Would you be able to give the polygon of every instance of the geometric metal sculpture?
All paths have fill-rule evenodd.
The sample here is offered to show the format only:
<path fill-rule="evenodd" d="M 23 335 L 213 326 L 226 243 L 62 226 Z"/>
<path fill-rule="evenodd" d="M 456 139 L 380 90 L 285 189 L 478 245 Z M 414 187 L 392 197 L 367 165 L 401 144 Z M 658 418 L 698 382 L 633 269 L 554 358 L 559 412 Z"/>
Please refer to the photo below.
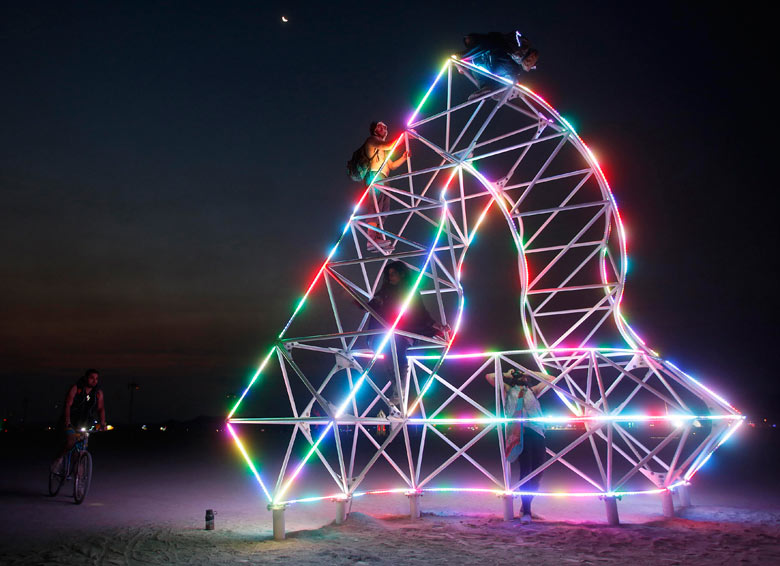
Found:
<path fill-rule="evenodd" d="M 446 62 L 395 144 L 411 152 L 405 166 L 365 190 L 341 234 L 259 368 L 228 417 L 228 427 L 274 511 L 276 536 L 283 536 L 282 513 L 286 505 L 299 500 L 336 499 L 342 519 L 349 499 L 370 493 L 392 492 L 409 494 L 413 516 L 418 513 L 417 496 L 424 491 L 453 490 L 486 491 L 506 496 L 505 516 L 512 517 L 512 499 L 534 475 L 544 472 L 549 478 L 538 495 L 591 495 L 605 498 L 616 522 L 614 498 L 630 493 L 662 493 L 670 503 L 670 490 L 686 484 L 711 454 L 744 420 L 727 401 L 650 350 L 629 326 L 620 311 L 627 266 L 625 235 L 615 200 L 597 160 L 571 126 L 540 96 L 455 56 Z M 508 352 L 454 353 L 465 304 L 462 271 L 473 239 L 491 207 L 503 216 L 516 246 L 521 292 L 518 311 L 495 314 L 519 319 L 527 342 L 524 349 Z M 546 386 L 540 397 L 545 416 L 539 420 L 562 431 L 548 435 L 548 460 L 528 476 L 513 481 L 505 455 L 504 429 L 513 419 L 504 414 L 504 389 L 497 384 L 492 389 L 481 376 L 514 368 L 540 372 Z M 394 318 L 384 319 L 368 305 L 390 260 L 403 262 L 415 274 L 415 286 Z M 452 327 L 451 335 L 430 337 L 403 331 L 398 325 L 414 293 L 419 293 L 435 317 Z M 286 443 L 282 449 L 246 449 L 244 440 L 261 428 L 285 432 Z M 311 496 L 298 478 L 321 473 L 333 480 L 333 492 Z M 500 88 L 470 101 L 476 73 L 499 83 Z M 405 336 L 415 341 L 404 364 L 392 336 Z M 396 485 L 378 485 L 373 479 L 381 467 L 398 478 Z M 466 466 L 477 479 L 468 486 L 451 486 Z M 391 200 L 390 211 L 377 213 L 374 200 L 378 191 Z M 395 245 L 371 255 L 379 231 Z M 262 450 L 264 466 L 261 471 L 253 458 Z M 488 293 L 492 274 L 479 281 Z M 594 347 L 606 343 L 623 347 Z"/>

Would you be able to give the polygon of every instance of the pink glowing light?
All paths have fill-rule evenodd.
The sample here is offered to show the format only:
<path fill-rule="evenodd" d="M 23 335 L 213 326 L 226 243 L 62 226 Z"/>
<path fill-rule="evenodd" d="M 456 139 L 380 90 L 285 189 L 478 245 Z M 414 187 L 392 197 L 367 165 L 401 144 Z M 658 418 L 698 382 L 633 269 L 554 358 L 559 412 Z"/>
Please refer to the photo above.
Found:
<path fill-rule="evenodd" d="M 290 505 L 298 503 L 305 503 L 325 501 L 343 501 L 352 498 L 357 498 L 369 495 L 380 495 L 401 494 L 406 496 L 441 493 L 472 493 L 487 494 L 502 497 L 519 497 L 527 495 L 538 497 L 565 498 L 619 498 L 628 496 L 647 495 L 655 495 L 668 491 L 672 491 L 681 485 L 687 485 L 686 481 L 680 481 L 668 487 L 657 488 L 644 490 L 620 491 L 592 491 L 588 492 L 566 491 L 547 492 L 518 490 L 512 491 L 498 489 L 471 487 L 450 487 L 422 488 L 414 489 L 406 487 L 375 490 L 345 494 L 340 492 L 335 494 L 302 498 L 283 501 L 279 505 Z"/>
<path fill-rule="evenodd" d="M 444 196 L 456 170 L 454 169 L 441 191 L 440 200 L 443 204 L 441 217 L 436 235 L 434 239 L 430 250 L 414 284 L 404 301 L 401 309 L 376 350 L 372 359 L 367 368 L 355 383 L 347 397 L 338 408 L 334 415 L 335 419 L 341 415 L 360 389 L 366 378 L 378 355 L 382 352 L 389 341 L 414 296 L 434 253 L 436 246 L 445 224 L 447 212 L 447 207 Z M 334 426 L 335 421 L 331 421 L 322 432 L 319 437 L 282 487 L 277 495 L 277 500 L 283 496 L 298 476 L 308 460 L 317 449 L 325 437 Z M 441 357 L 443 357 L 452 342 L 451 340 Z"/>
<path fill-rule="evenodd" d="M 475 425 L 506 424 L 516 422 L 529 422 L 549 424 L 567 424 L 613 422 L 669 422 L 718 421 L 725 420 L 742 421 L 743 417 L 738 415 L 665 415 L 629 414 L 605 414 L 596 416 L 547 416 L 528 418 L 494 417 L 467 417 L 449 418 L 445 417 L 427 418 L 410 418 L 407 422 L 411 424 L 456 425 Z"/>
<path fill-rule="evenodd" d="M 710 420 L 731 420 L 735 422 L 717 444 L 716 448 L 733 435 L 745 419 L 740 415 L 615 415 L 581 416 L 579 407 L 569 407 L 576 416 L 527 419 L 462 417 L 458 418 L 408 419 L 408 424 L 446 424 L 463 425 L 507 423 L 517 421 L 533 421 L 549 423 L 620 422 L 633 421 L 642 422 Z M 402 493 L 407 495 L 428 492 L 462 492 L 487 493 L 506 496 L 531 495 L 557 497 L 616 497 L 639 494 L 655 494 L 683 485 L 704 465 L 711 455 L 711 452 L 688 471 L 684 479 L 666 488 L 627 492 L 536 492 L 506 491 L 486 488 L 448 487 L 420 489 L 398 488 L 360 492 L 349 495 L 342 493 L 329 496 L 313 497 L 277 502 L 283 504 L 331 499 L 338 500 L 366 495 Z M 370 358 L 369 366 L 356 382 L 327 426 L 277 495 L 277 500 L 282 497 L 326 435 L 331 430 L 361 387 L 376 360 L 385 358 L 382 353 L 408 306 L 430 261 L 443 229 L 447 210 L 445 202 L 436 237 L 413 288 L 374 354 L 354 353 L 355 357 Z M 609 196 L 614 212 L 624 261 L 621 266 L 621 278 L 625 282 L 628 260 L 626 232 L 614 196 L 596 157 L 570 124 L 540 96 L 523 85 L 516 85 L 530 94 L 538 101 L 568 129 L 597 172 L 597 177 Z M 362 194 L 340 236 L 316 274 L 279 336 L 283 336 L 315 287 L 373 186 L 373 182 Z M 479 217 L 465 247 L 470 246 L 493 201 L 497 201 L 508 218 L 507 206 L 494 185 L 485 178 L 468 162 L 453 170 L 442 191 L 441 201 L 456 171 L 465 166 L 490 191 L 492 198 Z M 465 300 L 462 296 L 452 335 L 441 355 L 425 356 L 409 355 L 410 359 L 444 360 L 449 359 L 470 359 L 494 355 L 488 352 L 447 355 L 459 330 L 465 308 Z M 618 327 L 626 340 L 635 349 L 641 345 L 655 355 L 628 324 L 621 311 L 622 289 L 617 298 L 615 309 Z M 235 431 L 228 423 L 228 429 L 269 501 L 271 497 Z M 412 124 L 449 65 L 449 60 L 441 69 L 406 125 Z M 227 418 L 231 418 L 273 354 L 272 348 Z M 537 347 L 530 351 L 578 352 L 604 350 L 595 348 L 569 348 L 561 347 L 550 350 Z M 606 247 L 601 259 L 600 272 L 603 284 L 609 284 Z M 701 383 L 670 364 L 678 371 L 728 407 L 732 406 Z M 409 413 L 414 411 L 433 382 L 434 369 Z M 528 280 L 528 268 L 522 241 L 515 240 L 522 259 L 523 276 Z M 458 63 L 488 73 L 495 79 L 511 85 L 511 81 L 466 62 Z M 531 330 L 523 319 L 524 332 L 529 344 L 536 346 Z M 464 253 L 457 267 L 457 281 L 461 282 Z M 404 136 L 400 136 L 394 143 L 384 162 L 390 157 Z M 609 349 L 619 353 L 633 350 Z M 568 405 L 567 399 L 561 398 Z"/>

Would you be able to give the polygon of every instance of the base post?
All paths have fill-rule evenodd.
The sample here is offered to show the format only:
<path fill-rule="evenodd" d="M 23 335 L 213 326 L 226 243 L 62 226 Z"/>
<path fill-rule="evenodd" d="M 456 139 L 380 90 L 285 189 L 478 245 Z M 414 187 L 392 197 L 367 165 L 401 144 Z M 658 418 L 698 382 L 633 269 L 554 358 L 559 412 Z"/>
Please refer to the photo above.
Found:
<path fill-rule="evenodd" d="M 685 484 L 677 486 L 676 491 L 678 495 L 680 507 L 691 507 L 690 491 L 689 486 Z"/>
<path fill-rule="evenodd" d="M 285 539 L 285 521 L 284 512 L 286 507 L 285 505 L 271 506 L 269 504 L 269 508 L 272 512 L 272 516 L 273 534 L 274 540 L 280 541 Z"/>
<path fill-rule="evenodd" d="M 664 517 L 671 518 L 675 516 L 674 510 L 674 506 L 673 502 L 672 493 L 668 488 L 661 493 L 662 503 L 662 509 Z"/>
<path fill-rule="evenodd" d="M 613 496 L 607 496 L 603 498 L 605 503 L 607 522 L 610 526 L 616 526 L 620 524 L 620 522 L 617 504 L 617 497 Z"/>
<path fill-rule="evenodd" d="M 413 492 L 406 495 L 409 497 L 410 509 L 410 518 L 414 520 L 420 518 L 421 513 L 420 508 L 420 501 L 421 494 L 417 492 Z"/>
<path fill-rule="evenodd" d="M 514 505 L 513 507 L 514 497 L 510 494 L 503 496 L 503 515 L 504 521 L 509 521 L 513 520 L 514 516 Z"/>
<path fill-rule="evenodd" d="M 337 507 L 335 524 L 339 525 L 345 522 L 347 515 L 347 507 L 348 499 L 336 499 L 336 503 Z"/>

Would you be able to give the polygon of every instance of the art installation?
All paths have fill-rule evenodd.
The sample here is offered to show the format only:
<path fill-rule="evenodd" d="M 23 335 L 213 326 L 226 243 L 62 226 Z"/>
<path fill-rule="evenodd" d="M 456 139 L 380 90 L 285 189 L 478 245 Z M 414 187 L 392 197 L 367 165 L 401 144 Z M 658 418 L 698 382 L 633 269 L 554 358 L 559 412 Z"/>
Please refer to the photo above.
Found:
<path fill-rule="evenodd" d="M 536 496 L 600 497 L 606 503 L 608 523 L 618 523 L 616 499 L 633 494 L 660 494 L 665 514 L 673 514 L 673 491 L 685 505 L 687 484 L 711 455 L 743 422 L 743 416 L 718 394 L 656 353 L 633 331 L 620 311 L 628 265 L 625 233 L 615 199 L 596 158 L 568 122 L 538 94 L 453 56 L 444 64 L 396 142 L 395 156 L 409 150 L 410 158 L 389 176 L 364 190 L 341 233 L 259 367 L 228 416 L 228 429 L 253 473 L 273 515 L 275 538 L 284 538 L 284 510 L 296 502 L 335 500 L 338 523 L 344 519 L 352 498 L 393 492 L 409 496 L 411 516 L 420 515 L 419 496 L 425 492 L 452 491 L 484 492 L 504 498 L 504 518 L 512 518 L 513 501 L 536 475 L 545 474 Z M 507 456 L 506 429 L 520 418 L 504 412 L 508 396 L 497 379 L 493 387 L 483 377 L 514 369 L 537 372 L 545 386 L 538 396 L 545 416 L 526 419 L 544 424 L 547 431 L 546 461 L 524 477 L 513 476 Z M 516 319 L 527 342 L 515 351 L 461 351 L 456 348 L 467 302 L 464 280 L 472 293 L 489 293 L 497 281 L 520 276 L 519 301 L 493 316 Z M 517 249 L 517 271 L 498 265 L 495 272 L 467 272 L 469 249 L 487 213 L 502 216 Z M 415 282 L 397 311 L 380 313 L 368 303 L 382 285 L 385 268 L 390 261 L 403 262 Z M 451 330 L 434 336 L 416 334 L 402 324 L 408 306 L 422 300 L 434 319 Z M 496 83 L 496 89 L 471 99 L 479 75 Z M 379 213 L 375 200 L 380 194 L 391 200 L 390 210 Z M 322 485 L 332 481 L 332 490 L 313 494 L 310 485 Z M 284 436 L 284 445 L 270 441 Z M 391 243 L 378 246 L 379 237 Z"/>

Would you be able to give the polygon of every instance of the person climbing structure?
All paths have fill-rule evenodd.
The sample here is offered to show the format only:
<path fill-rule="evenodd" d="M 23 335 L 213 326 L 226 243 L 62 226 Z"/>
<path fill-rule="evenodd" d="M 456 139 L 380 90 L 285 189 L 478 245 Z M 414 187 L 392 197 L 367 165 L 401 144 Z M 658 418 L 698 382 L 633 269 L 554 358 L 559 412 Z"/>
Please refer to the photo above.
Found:
<path fill-rule="evenodd" d="M 390 199 L 377 185 L 408 159 L 409 154 L 406 150 L 397 160 L 389 159 L 388 153 L 395 147 L 395 141 L 387 141 L 388 127 L 384 122 L 379 121 L 370 123 L 369 129 L 370 135 L 359 149 L 355 151 L 352 158 L 347 164 L 348 174 L 355 180 L 360 179 L 368 186 L 374 185 L 369 199 L 378 216 L 367 221 L 369 225 L 375 228 L 381 227 L 383 222 L 378 215 L 390 211 Z M 369 229 L 368 233 L 369 239 L 367 246 L 368 252 L 392 251 L 393 244 L 382 231 Z"/>
<path fill-rule="evenodd" d="M 406 264 L 400 261 L 392 261 L 387 264 L 383 274 L 383 283 L 367 305 L 388 324 L 392 324 L 393 319 L 413 286 L 413 280 L 409 269 Z M 447 341 L 451 328 L 433 319 L 423 303 L 419 293 L 415 292 L 409 303 L 403 316 L 396 327 L 397 330 L 425 337 L 438 337 L 443 341 Z M 397 354 L 399 374 L 403 380 L 408 369 L 407 351 L 418 340 L 408 336 L 397 334 L 393 338 Z M 392 358 L 392 347 L 386 346 L 380 366 L 391 383 L 389 398 L 394 406 L 400 404 L 400 396 L 394 381 L 394 366 Z M 377 348 L 383 339 L 383 333 L 368 336 L 368 345 L 373 349 Z M 368 330 L 383 328 L 382 323 L 372 315 L 368 324 Z"/>
<path fill-rule="evenodd" d="M 466 50 L 459 55 L 461 59 L 483 68 L 496 75 L 517 83 L 521 71 L 529 72 L 535 68 L 539 55 L 538 49 L 534 48 L 530 41 L 518 31 L 509 33 L 493 32 L 485 34 L 468 34 L 463 39 Z M 479 73 L 468 73 L 476 82 L 479 89 L 467 98 L 473 100 L 490 92 L 496 88 L 495 81 Z"/>

